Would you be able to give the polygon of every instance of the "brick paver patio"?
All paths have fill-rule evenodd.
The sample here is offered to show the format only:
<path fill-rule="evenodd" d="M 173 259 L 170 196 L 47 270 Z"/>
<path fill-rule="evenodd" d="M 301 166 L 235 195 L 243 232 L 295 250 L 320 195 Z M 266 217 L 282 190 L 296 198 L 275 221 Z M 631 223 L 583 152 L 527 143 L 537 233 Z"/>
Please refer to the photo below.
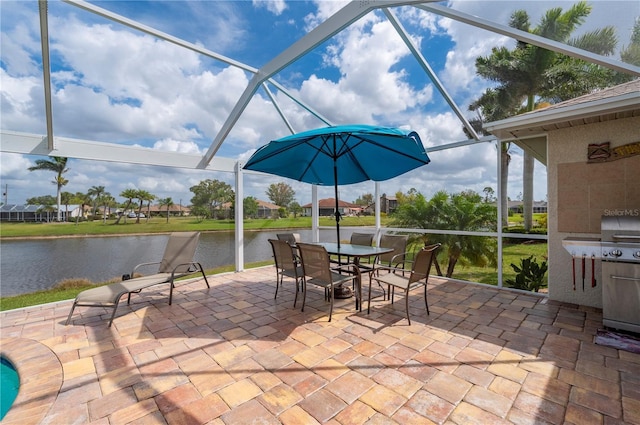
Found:
<path fill-rule="evenodd" d="M 371 314 L 355 311 L 353 299 L 336 301 L 332 323 L 327 322 L 328 308 L 321 291 L 310 287 L 305 312 L 293 308 L 294 286 L 288 281 L 274 301 L 275 270 L 270 267 L 210 277 L 212 288 L 207 290 L 200 280 L 178 286 L 172 307 L 167 304 L 167 290 L 152 289 L 133 296 L 131 307 L 123 303 L 111 328 L 106 327 L 109 312 L 99 308 L 77 308 L 71 325 L 63 326 L 71 301 L 1 313 L 2 352 L 18 365 L 23 388 L 3 424 L 87 424 L 376 424 L 640 424 L 640 355 L 593 344 L 595 331 L 602 326 L 600 310 L 549 302 L 545 297 L 432 278 L 429 287 L 430 316 L 426 316 L 420 290 L 411 295 L 411 327 L 406 322 L 403 302 L 398 296 L 394 305 L 380 299 L 373 301 Z"/>

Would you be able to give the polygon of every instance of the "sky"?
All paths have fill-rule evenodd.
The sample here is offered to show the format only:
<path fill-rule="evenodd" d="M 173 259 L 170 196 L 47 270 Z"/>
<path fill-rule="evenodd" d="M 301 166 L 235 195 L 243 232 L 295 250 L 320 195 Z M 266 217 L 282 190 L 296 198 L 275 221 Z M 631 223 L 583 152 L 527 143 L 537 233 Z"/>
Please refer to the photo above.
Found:
<path fill-rule="evenodd" d="M 155 38 L 60 1 L 48 1 L 54 117 L 54 135 L 184 153 L 204 154 L 251 78 L 247 72 Z M 404 127 L 418 132 L 427 150 L 466 139 L 460 122 L 382 13 L 378 11 L 365 16 L 273 77 L 277 82 L 334 124 L 360 123 Z M 258 69 L 347 3 L 342 1 L 245 0 L 241 1 L 93 1 L 93 4 Z M 0 129 L 45 135 L 44 99 L 37 2 L 0 0 Z M 493 47 L 515 45 L 511 39 L 441 17 L 411 6 L 392 9 L 455 102 L 468 118 L 474 117 L 467 106 L 492 84 L 475 75 L 475 58 L 488 55 Z M 193 195 L 189 188 L 206 179 L 216 179 L 234 185 L 234 175 L 230 173 L 71 159 L 68 164 L 66 192 L 86 192 L 93 186 L 101 186 L 122 203 L 121 192 L 130 188 L 147 190 L 158 198 L 171 197 L 174 203 L 188 206 Z M 392 195 L 414 188 L 428 197 L 441 190 L 453 193 L 471 189 L 480 193 L 488 186 L 497 192 L 496 147 L 490 143 L 429 153 L 432 163 L 399 177 L 380 183 L 380 192 Z M 216 155 L 245 162 L 259 146 L 290 133 L 265 92 L 258 91 Z M 0 184 L 5 195 L 0 201 L 22 205 L 28 198 L 56 194 L 53 172 L 27 170 L 43 157 L 0 152 Z M 454 9 L 506 25 L 513 10 L 526 9 L 535 27 L 543 13 L 551 7 L 570 8 L 574 1 L 461 1 L 446 3 Z M 634 21 L 640 14 L 640 4 L 635 0 L 590 1 L 593 11 L 575 35 L 608 25 L 615 26 L 620 47 L 628 45 Z M 277 177 L 245 173 L 244 195 L 267 201 L 268 185 L 284 181 L 292 187 L 301 206 L 311 201 L 311 185 Z M 271 86 L 274 97 L 296 132 L 325 125 Z M 517 200 L 522 192 L 522 154 L 514 148 L 510 168 L 508 196 Z M 375 189 L 371 182 L 340 187 L 340 198 L 351 202 Z M 535 162 L 534 200 L 546 200 L 546 168 Z M 333 188 L 319 187 L 319 198 L 333 197 Z"/>

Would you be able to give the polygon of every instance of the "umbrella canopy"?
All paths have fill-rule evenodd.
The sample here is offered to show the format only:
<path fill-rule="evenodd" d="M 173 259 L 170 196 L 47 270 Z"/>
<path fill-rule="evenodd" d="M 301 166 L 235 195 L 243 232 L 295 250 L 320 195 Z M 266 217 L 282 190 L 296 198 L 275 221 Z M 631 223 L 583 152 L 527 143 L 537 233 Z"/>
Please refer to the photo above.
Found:
<path fill-rule="evenodd" d="M 327 127 L 299 133 L 272 141 L 257 150 L 242 168 L 249 170 L 259 171 L 317 185 L 335 186 L 336 212 L 336 221 L 339 245 L 340 240 L 339 229 L 340 215 L 338 211 L 338 185 L 353 184 L 369 180 L 380 181 L 392 178 L 429 163 L 430 160 L 417 133 L 394 128 L 365 125 L 344 125 Z"/>

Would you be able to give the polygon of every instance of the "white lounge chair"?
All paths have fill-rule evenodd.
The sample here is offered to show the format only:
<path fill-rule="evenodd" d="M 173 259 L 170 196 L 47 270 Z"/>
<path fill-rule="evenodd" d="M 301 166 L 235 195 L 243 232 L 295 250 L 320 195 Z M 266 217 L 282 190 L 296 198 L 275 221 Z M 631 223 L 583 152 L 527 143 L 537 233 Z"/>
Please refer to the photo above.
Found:
<path fill-rule="evenodd" d="M 193 261 L 200 234 L 199 232 L 181 232 L 171 234 L 168 240 L 162 260 L 159 262 L 143 263 L 136 266 L 130 276 L 134 276 L 137 270 L 142 267 L 159 264 L 157 273 L 127 280 L 86 290 L 79 293 L 75 299 L 65 325 L 69 325 L 73 312 L 77 306 L 88 306 L 113 308 L 108 327 L 112 324 L 120 299 L 123 295 L 128 294 L 127 304 L 129 304 L 131 295 L 151 286 L 166 283 L 170 284 L 169 304 L 171 305 L 173 290 L 175 286 L 175 279 L 198 272 L 202 274 L 208 288 L 210 286 L 201 264 Z"/>

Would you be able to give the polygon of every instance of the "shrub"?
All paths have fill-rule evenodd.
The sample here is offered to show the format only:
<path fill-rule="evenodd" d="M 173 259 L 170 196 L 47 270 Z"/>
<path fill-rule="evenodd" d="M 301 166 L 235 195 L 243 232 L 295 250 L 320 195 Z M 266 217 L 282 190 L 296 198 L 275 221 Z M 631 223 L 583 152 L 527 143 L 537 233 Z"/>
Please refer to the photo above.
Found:
<path fill-rule="evenodd" d="M 517 289 L 538 292 L 540 288 L 548 286 L 544 280 L 546 272 L 548 268 L 546 260 L 541 262 L 543 263 L 538 264 L 536 259 L 532 255 L 527 258 L 521 259 L 520 267 L 512 263 L 511 266 L 516 273 L 515 279 L 507 279 L 506 282 L 507 286 Z"/>
<path fill-rule="evenodd" d="M 546 213 L 542 213 L 544 214 L 540 214 L 540 215 L 537 219 L 538 226 L 546 229 L 548 226 L 548 214 Z"/>
<path fill-rule="evenodd" d="M 60 289 L 70 289 L 81 288 L 93 285 L 93 282 L 85 278 L 72 278 L 68 279 L 65 279 L 55 284 L 55 288 Z"/>

